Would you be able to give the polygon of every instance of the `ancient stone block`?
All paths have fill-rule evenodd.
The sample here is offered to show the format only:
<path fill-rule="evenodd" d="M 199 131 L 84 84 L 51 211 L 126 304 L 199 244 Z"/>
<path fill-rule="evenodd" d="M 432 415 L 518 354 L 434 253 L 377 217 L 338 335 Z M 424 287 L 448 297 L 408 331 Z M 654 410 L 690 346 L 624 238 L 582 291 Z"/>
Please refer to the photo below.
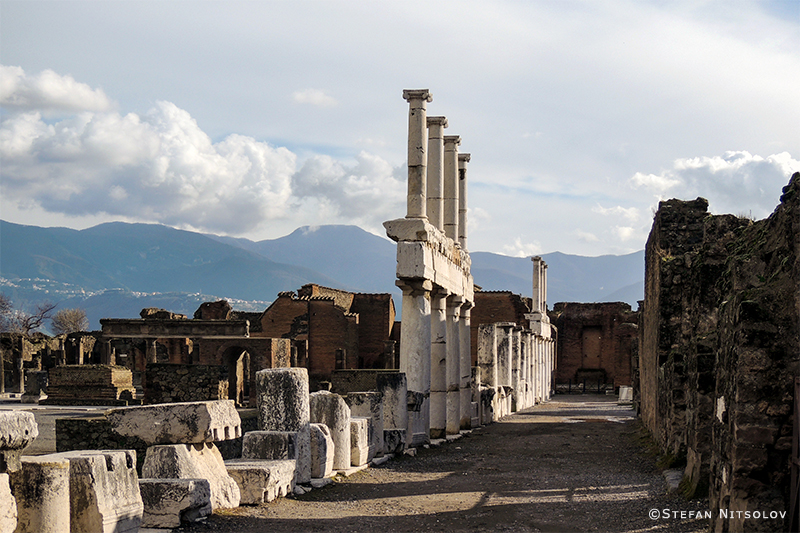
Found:
<path fill-rule="evenodd" d="M 17 505 L 14 497 L 11 493 L 9 475 L 3 472 L 0 476 L 0 531 L 5 532 L 13 532 L 17 526 Z"/>
<path fill-rule="evenodd" d="M 312 423 L 325 424 L 329 429 L 334 445 L 333 469 L 338 470 L 349 468 L 351 460 L 350 455 L 350 423 L 351 411 L 344 399 L 340 395 L 321 390 L 310 395 L 310 419 Z"/>
<path fill-rule="evenodd" d="M 296 483 L 308 483 L 311 479 L 310 444 L 310 419 L 308 374 L 305 368 L 274 368 L 262 370 L 256 373 L 257 401 L 259 412 L 259 425 L 262 430 L 297 432 L 296 442 L 297 462 Z"/>
<path fill-rule="evenodd" d="M 125 367 L 110 365 L 79 365 L 70 365 L 56 366 L 49 371 L 48 398 L 39 403 L 50 405 L 127 405 L 127 401 L 134 398 L 135 392 L 131 370 Z"/>
<path fill-rule="evenodd" d="M 20 470 L 12 474 L 11 481 L 17 506 L 17 533 L 61 533 L 70 530 L 70 464 L 66 458 L 49 455 L 43 456 L 27 456 L 22 459 Z M 15 531 L 2 529 L 2 531 Z"/>
<path fill-rule="evenodd" d="M 351 431 L 350 442 L 351 440 L 351 466 L 360 466 L 369 462 L 369 419 L 364 417 L 351 417 L 350 427 Z"/>
<path fill-rule="evenodd" d="M 406 441 L 406 429 L 397 428 L 393 429 L 384 429 L 384 452 L 387 454 L 398 454 L 404 452 Z"/>
<path fill-rule="evenodd" d="M 246 505 L 259 505 L 290 494 L 294 491 L 296 460 L 270 460 L 234 459 L 224 462 L 229 474 L 236 482 L 240 489 L 241 497 L 240 503 Z"/>
<path fill-rule="evenodd" d="M 108 411 L 107 417 L 116 433 L 125 436 L 135 436 L 150 444 L 182 444 L 210 442 L 235 439 L 241 435 L 241 422 L 232 400 L 165 404 L 119 408 Z"/>
<path fill-rule="evenodd" d="M 175 479 L 205 479 L 209 482 L 211 494 L 211 504 L 213 509 L 224 508 L 234 508 L 239 505 L 240 497 L 240 492 L 237 484 L 228 474 L 221 455 L 213 443 L 197 443 L 193 444 L 158 445 L 148 448 L 142 471 L 142 478 Z"/>
<path fill-rule="evenodd" d="M 351 416 L 369 417 L 371 419 L 369 432 L 370 442 L 370 460 L 375 456 L 383 455 L 384 446 L 383 437 L 384 428 L 383 415 L 383 395 L 378 392 L 356 392 L 354 393 L 349 393 L 345 399 L 350 407 L 351 412 Z"/>
<path fill-rule="evenodd" d="M 279 460 L 296 459 L 296 440 L 297 432 L 265 431 L 255 431 L 246 433 L 243 440 L 242 453 L 242 459 Z"/>
<path fill-rule="evenodd" d="M 312 478 L 323 478 L 329 476 L 332 472 L 333 468 L 334 450 L 335 446 L 329 430 L 327 426 L 323 424 L 310 424 L 311 434 L 311 474 Z"/>
<path fill-rule="evenodd" d="M 136 468 L 136 454 L 133 450 L 113 451 L 99 451 L 87 450 L 54 454 L 48 457 L 66 459 L 69 463 L 69 483 L 71 527 L 73 531 L 94 531 L 112 533 L 134 532 L 138 531 L 143 509 L 142 501 L 140 496 Z"/>
<path fill-rule="evenodd" d="M 204 479 L 161 479 L 143 478 L 138 481 L 144 508 L 141 525 L 144 528 L 177 528 L 183 523 L 193 522 L 204 518 L 212 514 L 210 483 Z"/>
<path fill-rule="evenodd" d="M 20 467 L 20 457 L 22 450 L 38 436 L 38 426 L 32 413 L 27 411 L 0 411 L 0 473 L 17 471 Z"/>

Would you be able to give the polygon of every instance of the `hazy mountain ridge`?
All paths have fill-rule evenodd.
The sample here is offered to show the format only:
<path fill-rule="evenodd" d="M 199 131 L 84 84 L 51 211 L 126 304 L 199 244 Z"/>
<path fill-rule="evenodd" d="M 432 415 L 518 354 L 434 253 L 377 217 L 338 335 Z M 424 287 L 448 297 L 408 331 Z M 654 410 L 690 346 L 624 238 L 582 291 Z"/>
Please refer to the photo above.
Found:
<path fill-rule="evenodd" d="M 295 290 L 308 282 L 360 292 L 392 292 L 399 312 L 400 292 L 395 285 L 396 244 L 354 226 L 302 227 L 281 238 L 260 241 L 200 234 L 159 225 L 110 223 L 82 230 L 26 226 L 0 221 L 0 276 L 5 279 L 0 288 L 20 306 L 47 299 L 58 302 L 60 307 L 84 307 L 96 328 L 100 317 L 134 318 L 142 307 L 158 306 L 190 315 L 202 301 L 220 298 L 238 299 L 235 309 L 262 310 L 282 291 Z M 644 251 L 622 256 L 583 257 L 556 252 L 542 255 L 548 266 L 548 304 L 564 301 L 626 301 L 634 307 L 643 294 Z M 485 252 L 472 252 L 472 273 L 476 284 L 487 290 L 505 290 L 529 296 L 531 291 L 532 264 L 529 258 L 518 258 Z"/>

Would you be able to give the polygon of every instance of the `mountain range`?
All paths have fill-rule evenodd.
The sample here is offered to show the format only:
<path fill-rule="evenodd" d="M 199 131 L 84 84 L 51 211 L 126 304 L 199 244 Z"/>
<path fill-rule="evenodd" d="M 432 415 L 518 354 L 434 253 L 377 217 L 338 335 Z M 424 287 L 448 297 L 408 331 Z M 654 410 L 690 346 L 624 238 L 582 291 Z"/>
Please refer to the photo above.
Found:
<path fill-rule="evenodd" d="M 0 221 L 0 291 L 6 294 L 18 308 L 29 308 L 46 299 L 58 303 L 60 308 L 84 307 L 93 327 L 99 327 L 99 318 L 136 318 L 143 307 L 159 307 L 191 315 L 201 302 L 223 298 L 229 299 L 236 310 L 261 311 L 282 291 L 295 290 L 308 282 L 358 292 L 393 294 L 399 313 L 400 291 L 395 287 L 396 243 L 353 226 L 335 225 L 299 228 L 285 237 L 261 241 L 202 234 L 158 225 L 111 222 L 83 230 L 29 226 Z M 625 301 L 634 307 L 643 296 L 644 252 L 618 256 L 584 257 L 557 252 L 541 255 L 548 265 L 548 304 L 563 301 Z M 528 296 L 531 292 L 532 263 L 529 258 L 512 257 L 486 252 L 471 252 L 474 282 L 484 290 L 506 290 Z"/>

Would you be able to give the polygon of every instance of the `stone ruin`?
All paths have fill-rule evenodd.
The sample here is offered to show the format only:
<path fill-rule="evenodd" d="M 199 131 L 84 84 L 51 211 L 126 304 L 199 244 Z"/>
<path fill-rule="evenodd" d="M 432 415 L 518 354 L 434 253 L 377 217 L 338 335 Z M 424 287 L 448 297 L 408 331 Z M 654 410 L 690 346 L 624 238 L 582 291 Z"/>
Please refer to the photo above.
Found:
<path fill-rule="evenodd" d="M 800 373 L 800 264 L 800 173 L 795 173 L 783 191 L 780 203 L 770 217 L 756 222 L 731 215 L 708 215 L 706 199 L 661 201 L 647 244 L 645 297 L 640 325 L 639 380 L 634 380 L 634 401 L 640 410 L 642 419 L 668 459 L 685 468 L 681 489 L 687 496 L 708 497 L 712 518 L 712 531 L 797 531 L 797 481 L 798 477 L 797 378 Z M 756 519 L 734 511 L 785 512 L 786 522 Z"/>

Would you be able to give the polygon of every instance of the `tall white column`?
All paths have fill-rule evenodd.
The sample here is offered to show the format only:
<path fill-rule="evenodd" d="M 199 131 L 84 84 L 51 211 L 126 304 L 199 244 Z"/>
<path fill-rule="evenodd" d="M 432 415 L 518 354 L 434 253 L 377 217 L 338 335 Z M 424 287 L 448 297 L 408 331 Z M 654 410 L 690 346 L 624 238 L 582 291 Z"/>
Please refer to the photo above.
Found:
<path fill-rule="evenodd" d="M 443 211 L 444 173 L 444 148 L 443 131 L 448 125 L 446 117 L 440 116 L 427 117 L 428 135 L 428 159 L 427 182 L 427 215 L 429 222 L 439 230 L 444 232 Z"/>
<path fill-rule="evenodd" d="M 446 360 L 447 374 L 447 405 L 446 428 L 447 434 L 458 434 L 460 430 L 460 424 L 461 420 L 460 411 L 461 402 L 460 391 L 461 374 L 460 369 L 460 307 L 463 300 L 459 297 L 450 296 L 447 300 L 447 356 Z"/>
<path fill-rule="evenodd" d="M 511 372 L 512 402 L 512 411 L 516 411 L 520 409 L 521 399 L 520 374 L 521 360 L 521 350 L 520 337 L 521 327 L 515 326 L 510 333 Z"/>
<path fill-rule="evenodd" d="M 444 140 L 444 225 L 446 236 L 458 242 L 459 231 L 458 228 L 459 204 L 458 195 L 459 190 L 458 167 L 458 145 L 460 145 L 461 140 L 460 136 L 454 135 L 445 135 Z"/>
<path fill-rule="evenodd" d="M 408 171 L 407 218 L 426 218 L 427 146 L 428 142 L 427 137 L 428 133 L 426 103 L 432 101 L 432 94 L 426 89 L 420 90 L 403 90 L 403 98 L 409 102 L 408 145 Z"/>
<path fill-rule="evenodd" d="M 543 294 L 542 281 L 542 257 L 536 256 L 531 258 L 533 265 L 532 288 L 532 313 L 537 313 L 542 312 Z"/>
<path fill-rule="evenodd" d="M 431 372 L 430 395 L 430 435 L 432 439 L 438 439 L 445 438 L 446 434 L 447 392 L 447 367 L 446 363 L 447 353 L 447 341 L 446 292 L 437 291 L 431 292 Z"/>
<path fill-rule="evenodd" d="M 458 240 L 460 245 L 463 250 L 467 250 L 467 216 L 468 212 L 467 191 L 467 164 L 471 158 L 470 153 L 460 153 L 458 157 L 459 185 L 459 214 L 458 225 L 459 233 Z"/>
<path fill-rule="evenodd" d="M 400 371 L 406 374 L 408 390 L 416 399 L 413 411 L 409 412 L 409 424 L 407 436 L 412 446 L 430 442 L 430 404 L 429 400 L 431 379 L 431 306 L 430 298 L 431 282 L 426 280 L 420 283 L 413 283 L 400 279 L 397 283 L 403 291 L 400 355 Z"/>
<path fill-rule="evenodd" d="M 459 349 L 460 353 L 460 371 L 461 375 L 460 386 L 460 413 L 461 417 L 460 424 L 460 429 L 471 429 L 472 408 L 471 404 L 472 400 L 472 388 L 471 384 L 472 372 L 471 349 L 471 304 L 466 302 L 461 308 L 460 335 Z"/>

